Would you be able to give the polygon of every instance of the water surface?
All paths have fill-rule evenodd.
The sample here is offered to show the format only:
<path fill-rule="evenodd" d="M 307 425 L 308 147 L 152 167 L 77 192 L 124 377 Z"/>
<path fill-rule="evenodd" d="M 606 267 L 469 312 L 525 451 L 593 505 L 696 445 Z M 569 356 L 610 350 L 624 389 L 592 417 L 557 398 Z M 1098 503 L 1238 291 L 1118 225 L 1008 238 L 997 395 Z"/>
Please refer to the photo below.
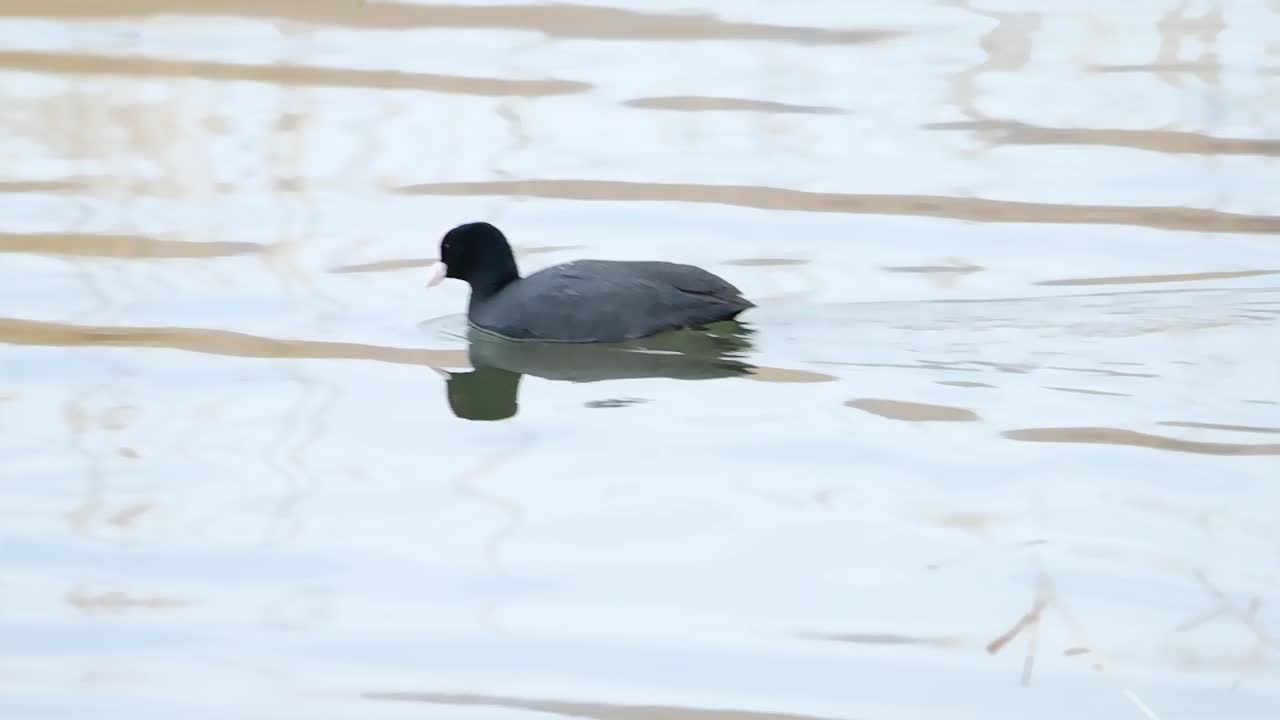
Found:
<path fill-rule="evenodd" d="M 831 718 L 1274 718 L 1280 710 L 1280 532 L 1274 523 L 1280 460 L 1280 11 L 1273 2 L 874 2 L 351 2 L 347 0 L 0 0 L 0 298 L 0 712 L 7 718 L 377 718 L 779 720 Z M 520 350 L 468 341 L 459 284 L 423 287 L 442 232 L 474 218 L 504 227 L 525 271 L 581 257 L 691 261 L 726 276 L 760 304 L 742 322 L 613 349 Z"/>

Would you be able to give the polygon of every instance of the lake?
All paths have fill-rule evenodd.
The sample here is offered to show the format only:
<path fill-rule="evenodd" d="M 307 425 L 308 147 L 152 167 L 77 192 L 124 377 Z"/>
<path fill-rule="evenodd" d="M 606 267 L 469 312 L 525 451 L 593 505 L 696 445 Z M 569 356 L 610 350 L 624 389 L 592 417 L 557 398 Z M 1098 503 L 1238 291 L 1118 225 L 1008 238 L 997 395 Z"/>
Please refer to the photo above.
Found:
<path fill-rule="evenodd" d="M 654 0 L 371 2 L 357 0 L 0 0 L 0 478 L 0 715 L 16 720 L 129 718 L 596 720 L 1275 719 L 1280 709 L 1280 124 L 1280 3 L 1259 1 L 1135 2 Z M 425 285 L 443 232 L 472 219 L 502 227 L 524 272 L 579 258 L 674 260 L 725 276 L 759 305 L 732 322 L 622 346 L 514 347 L 467 332 L 465 284 Z"/>

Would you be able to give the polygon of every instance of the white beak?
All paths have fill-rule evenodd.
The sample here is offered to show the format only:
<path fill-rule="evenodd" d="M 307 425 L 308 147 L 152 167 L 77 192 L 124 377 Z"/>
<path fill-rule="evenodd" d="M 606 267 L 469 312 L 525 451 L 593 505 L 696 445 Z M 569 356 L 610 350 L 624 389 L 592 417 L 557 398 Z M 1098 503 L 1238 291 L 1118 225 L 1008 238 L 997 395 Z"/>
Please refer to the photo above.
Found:
<path fill-rule="evenodd" d="M 428 287 L 432 287 L 438 284 L 445 279 L 447 272 L 447 265 L 442 261 L 436 261 L 431 277 L 428 283 Z"/>

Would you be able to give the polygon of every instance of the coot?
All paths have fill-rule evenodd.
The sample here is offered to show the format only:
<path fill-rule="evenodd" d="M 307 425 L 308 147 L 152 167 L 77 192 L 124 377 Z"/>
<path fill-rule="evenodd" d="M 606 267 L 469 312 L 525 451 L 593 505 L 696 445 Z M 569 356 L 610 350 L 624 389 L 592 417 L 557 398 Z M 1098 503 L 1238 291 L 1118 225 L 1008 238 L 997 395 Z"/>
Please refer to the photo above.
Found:
<path fill-rule="evenodd" d="M 508 241 L 500 230 L 486 221 L 461 224 L 445 234 L 440 243 L 440 260 L 429 283 L 432 287 L 447 277 L 465 280 L 471 287 L 467 316 L 472 326 L 511 340 L 589 343 L 619 342 L 653 335 L 668 330 L 693 327 L 731 318 L 756 305 L 743 297 L 736 287 L 708 271 L 689 265 L 657 261 L 622 261 L 580 260 L 546 268 L 521 279 Z"/>

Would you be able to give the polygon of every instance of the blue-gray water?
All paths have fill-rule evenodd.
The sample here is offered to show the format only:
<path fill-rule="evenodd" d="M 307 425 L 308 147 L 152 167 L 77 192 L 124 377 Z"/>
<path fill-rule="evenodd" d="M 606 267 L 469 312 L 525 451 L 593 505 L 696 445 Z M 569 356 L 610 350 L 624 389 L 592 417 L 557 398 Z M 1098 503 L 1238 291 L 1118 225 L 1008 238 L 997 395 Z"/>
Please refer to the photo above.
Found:
<path fill-rule="evenodd" d="M 0 717 L 18 720 L 128 718 L 591 720 L 1272 719 L 1280 715 L 1280 200 L 1280 7 L 1268 2 L 685 2 L 404 4 L 347 0 L 9 0 L 0 5 Z M 726 276 L 759 303 L 740 326 L 659 340 L 646 353 L 524 352 L 466 343 L 462 285 L 424 286 L 441 233 L 474 218 L 506 229 L 526 270 L 581 257 L 690 261 Z"/>

